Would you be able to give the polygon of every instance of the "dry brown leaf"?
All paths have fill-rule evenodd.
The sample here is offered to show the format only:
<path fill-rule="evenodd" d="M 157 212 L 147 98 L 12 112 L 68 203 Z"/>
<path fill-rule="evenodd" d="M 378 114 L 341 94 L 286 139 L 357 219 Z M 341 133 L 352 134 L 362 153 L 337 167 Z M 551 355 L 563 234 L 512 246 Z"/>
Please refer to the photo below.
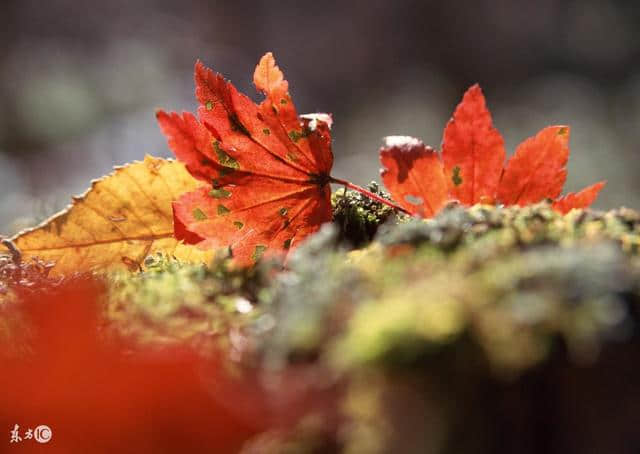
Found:
<path fill-rule="evenodd" d="M 112 174 L 92 182 L 90 189 L 81 196 L 74 197 L 71 205 L 36 227 L 19 233 L 11 239 L 20 251 L 24 260 L 36 257 L 56 263 L 50 273 L 56 275 L 67 274 L 79 271 L 99 271 L 117 269 L 138 269 L 148 255 L 160 251 L 186 262 L 208 262 L 214 254 L 180 242 L 174 238 L 171 202 L 184 193 L 196 189 L 201 184 L 191 176 L 181 162 L 146 156 L 143 162 L 136 162 L 116 168 Z M 0 246 L 0 252 L 4 252 L 4 246 Z"/>

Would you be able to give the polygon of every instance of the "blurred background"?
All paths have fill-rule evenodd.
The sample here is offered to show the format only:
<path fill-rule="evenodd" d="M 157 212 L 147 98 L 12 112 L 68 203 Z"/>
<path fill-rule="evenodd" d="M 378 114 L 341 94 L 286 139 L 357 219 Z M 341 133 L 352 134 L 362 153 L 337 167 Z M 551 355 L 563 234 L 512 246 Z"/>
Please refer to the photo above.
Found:
<path fill-rule="evenodd" d="M 509 154 L 521 140 L 550 124 L 569 124 L 572 128 L 569 176 L 565 191 L 573 191 L 601 179 L 609 180 L 595 207 L 610 208 L 622 205 L 640 209 L 640 159 L 640 4 L 636 1 L 562 0 L 386 1 L 324 1 L 105 0 L 0 0 L 0 233 L 9 234 L 40 220 L 67 204 L 71 195 L 83 192 L 91 180 L 109 172 L 112 166 L 151 155 L 171 156 L 154 118 L 154 109 L 194 110 L 192 66 L 197 57 L 233 81 L 239 89 L 257 97 L 251 83 L 254 66 L 265 51 L 272 50 L 291 85 L 291 91 L 300 112 L 326 111 L 334 113 L 335 176 L 346 177 L 361 185 L 378 178 L 378 151 L 383 135 L 411 134 L 438 148 L 444 126 L 467 87 L 478 81 L 484 89 L 497 128 L 504 134 Z"/>

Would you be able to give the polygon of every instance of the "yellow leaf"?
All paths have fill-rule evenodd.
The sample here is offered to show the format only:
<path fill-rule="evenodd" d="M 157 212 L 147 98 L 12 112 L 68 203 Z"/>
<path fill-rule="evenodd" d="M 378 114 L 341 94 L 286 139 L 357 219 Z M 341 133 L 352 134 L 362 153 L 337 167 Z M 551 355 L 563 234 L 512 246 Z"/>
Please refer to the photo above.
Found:
<path fill-rule="evenodd" d="M 173 219 L 171 202 L 185 192 L 194 190 L 201 184 L 191 176 L 181 162 L 146 156 L 143 162 L 136 162 L 116 168 L 112 174 L 92 182 L 90 189 L 81 196 L 73 198 L 72 204 L 36 227 L 19 233 L 11 239 L 20 251 L 24 260 L 36 257 L 56 263 L 50 273 L 57 275 L 88 271 L 103 271 L 121 268 L 137 269 L 146 257 L 160 251 L 186 262 L 207 262 L 212 258 L 212 254 L 177 241 L 173 236 Z"/>

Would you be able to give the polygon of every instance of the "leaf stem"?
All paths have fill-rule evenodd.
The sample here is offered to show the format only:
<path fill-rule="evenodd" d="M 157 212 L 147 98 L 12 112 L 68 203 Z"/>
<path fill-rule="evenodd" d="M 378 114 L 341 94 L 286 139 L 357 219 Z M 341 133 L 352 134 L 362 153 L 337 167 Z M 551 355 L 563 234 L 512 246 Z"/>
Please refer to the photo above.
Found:
<path fill-rule="evenodd" d="M 343 185 L 347 188 L 354 190 L 362 194 L 375 201 L 386 205 L 398 211 L 402 212 L 406 214 L 411 215 L 411 213 L 394 202 L 384 198 L 362 187 L 352 183 L 346 180 L 341 179 L 330 176 L 328 180 L 332 183 Z"/>

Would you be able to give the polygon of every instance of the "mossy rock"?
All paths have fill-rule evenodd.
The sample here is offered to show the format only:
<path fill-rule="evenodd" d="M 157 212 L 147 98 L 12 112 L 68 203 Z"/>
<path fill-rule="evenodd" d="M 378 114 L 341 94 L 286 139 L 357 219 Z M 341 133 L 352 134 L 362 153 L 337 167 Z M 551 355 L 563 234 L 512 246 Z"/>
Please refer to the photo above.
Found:
<path fill-rule="evenodd" d="M 286 265 L 264 261 L 251 270 L 233 269 L 222 259 L 207 267 L 181 264 L 169 257 L 150 257 L 145 273 L 112 276 L 104 310 L 106 327 L 146 345 L 188 341 L 206 353 L 223 351 L 238 365 L 270 382 L 295 375 L 298 387 L 319 395 L 331 395 L 329 406 L 310 400 L 296 423 L 275 428 L 247 443 L 245 452 L 451 453 L 472 452 L 635 452 L 640 444 L 631 416 L 620 416 L 621 408 L 640 409 L 635 362 L 640 359 L 638 336 L 640 214 L 626 208 L 605 212 L 575 210 L 564 216 L 557 213 L 546 203 L 526 207 L 450 206 L 431 220 L 408 219 L 350 192 L 334 194 L 335 220 L 293 253 Z M 263 392 L 278 396 L 279 390 L 267 386 Z M 630 449 L 623 450 L 618 440 L 624 440 Z"/>

